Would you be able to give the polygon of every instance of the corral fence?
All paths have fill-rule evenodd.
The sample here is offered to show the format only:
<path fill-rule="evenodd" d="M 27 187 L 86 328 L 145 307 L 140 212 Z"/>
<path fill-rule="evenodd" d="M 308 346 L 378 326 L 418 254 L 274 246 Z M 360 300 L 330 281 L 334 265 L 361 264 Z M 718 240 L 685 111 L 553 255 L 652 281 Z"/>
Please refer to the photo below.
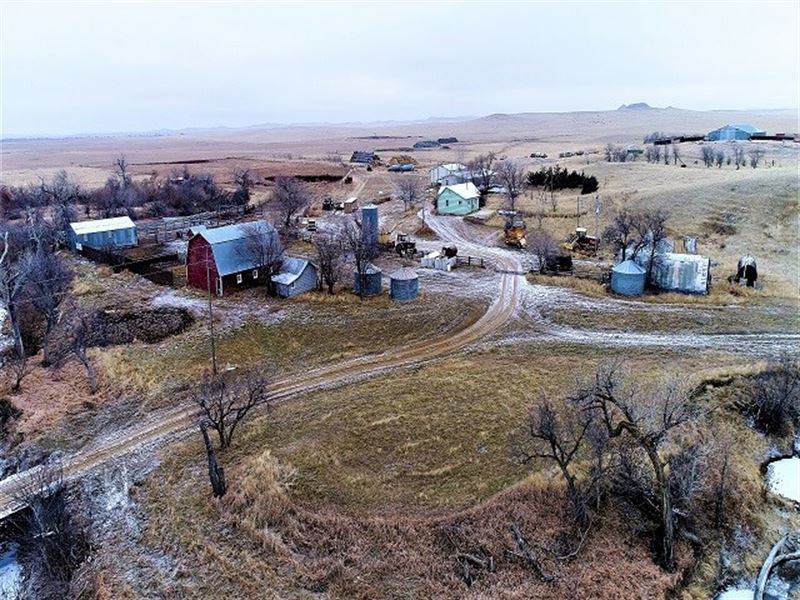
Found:
<path fill-rule="evenodd" d="M 486 268 L 487 264 L 483 257 L 478 257 L 466 255 L 456 255 L 456 265 L 460 265 L 473 266 L 482 268 Z"/>
<path fill-rule="evenodd" d="M 179 254 L 172 252 L 164 252 L 140 259 L 132 259 L 128 257 L 121 251 L 110 248 L 100 249 L 84 246 L 79 253 L 92 261 L 111 266 L 115 273 L 126 270 L 139 275 L 157 284 L 171 286 L 175 285 L 175 275 L 172 268 L 180 265 Z"/>
<path fill-rule="evenodd" d="M 210 228 L 234 224 L 250 211 L 244 206 L 221 207 L 219 210 L 180 217 L 169 217 L 163 218 L 159 221 L 137 223 L 137 232 L 140 240 L 145 240 L 149 243 L 161 243 L 184 238 L 192 227 L 203 225 Z"/>

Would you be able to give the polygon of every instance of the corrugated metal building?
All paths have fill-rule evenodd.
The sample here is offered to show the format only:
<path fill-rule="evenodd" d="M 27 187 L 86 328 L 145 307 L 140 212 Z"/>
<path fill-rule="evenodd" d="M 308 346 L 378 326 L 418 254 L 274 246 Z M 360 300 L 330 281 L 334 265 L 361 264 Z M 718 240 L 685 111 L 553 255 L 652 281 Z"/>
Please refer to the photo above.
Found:
<path fill-rule="evenodd" d="M 316 266 L 306 259 L 291 257 L 287 257 L 282 261 L 281 270 L 279 274 L 272 276 L 272 281 L 275 286 L 275 291 L 277 295 L 284 298 L 291 297 L 316 289 L 318 282 L 318 271 Z"/>
<path fill-rule="evenodd" d="M 431 169 L 429 173 L 430 185 L 452 185 L 467 182 L 470 178 L 470 173 L 467 166 L 460 163 L 449 163 L 439 165 Z"/>
<path fill-rule="evenodd" d="M 632 260 L 627 260 L 618 264 L 612 268 L 611 279 L 611 288 L 614 293 L 629 296 L 638 296 L 643 294 L 646 280 L 646 270 L 641 266 Z"/>
<path fill-rule="evenodd" d="M 187 251 L 187 282 L 189 286 L 209 291 L 214 291 L 220 296 L 230 290 L 261 285 L 271 269 L 267 262 L 281 260 L 283 251 L 279 237 L 274 227 L 266 221 L 253 222 L 199 230 L 189 241 Z"/>
<path fill-rule="evenodd" d="M 409 301 L 417 298 L 419 291 L 419 283 L 418 275 L 415 270 L 408 268 L 402 268 L 390 274 L 390 295 L 393 300 L 400 301 Z"/>
<path fill-rule="evenodd" d="M 738 124 L 736 125 L 726 125 L 716 130 L 709 132 L 705 139 L 712 141 L 720 141 L 749 140 L 754 135 L 766 135 L 765 131 L 756 128 L 748 124 Z"/>
<path fill-rule="evenodd" d="M 382 271 L 372 263 L 366 266 L 363 276 L 360 276 L 357 270 L 354 270 L 353 276 L 354 282 L 354 293 L 365 296 L 372 296 L 380 294 L 382 290 Z M 359 293 L 363 288 L 363 294 Z"/>
<path fill-rule="evenodd" d="M 138 239 L 136 225 L 128 216 L 70 223 L 69 236 L 72 249 L 79 250 L 84 246 L 99 249 L 119 247 L 129 247 L 138 245 Z"/>
<path fill-rule="evenodd" d="M 460 184 L 446 186 L 441 189 L 437 197 L 437 212 L 440 214 L 453 215 L 466 215 L 479 210 L 480 194 L 476 186 L 469 182 Z"/>
<path fill-rule="evenodd" d="M 650 283 L 655 287 L 667 291 L 675 291 L 684 293 L 707 294 L 710 286 L 711 277 L 710 258 L 701 255 L 691 254 L 664 253 L 656 257 L 652 270 Z"/>
<path fill-rule="evenodd" d="M 370 164 L 374 164 L 380 161 L 378 155 L 373 152 L 363 151 L 354 151 L 351 156 L 350 162 L 353 163 Z"/>

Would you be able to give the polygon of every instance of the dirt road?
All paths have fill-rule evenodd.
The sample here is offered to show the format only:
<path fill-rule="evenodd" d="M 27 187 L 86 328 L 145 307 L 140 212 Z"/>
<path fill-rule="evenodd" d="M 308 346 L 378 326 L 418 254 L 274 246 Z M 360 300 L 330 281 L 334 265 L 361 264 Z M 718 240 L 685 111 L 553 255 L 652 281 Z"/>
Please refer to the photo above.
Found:
<path fill-rule="evenodd" d="M 270 397 L 274 402 L 293 396 L 366 378 L 395 369 L 442 357 L 476 342 L 498 330 L 515 314 L 520 300 L 521 287 L 525 282 L 524 277 L 510 273 L 520 267 L 512 258 L 491 256 L 507 272 L 498 275 L 498 293 L 484 314 L 476 321 L 446 336 L 391 350 L 379 355 L 360 358 L 310 371 L 302 379 L 295 377 L 275 383 L 270 389 Z M 93 443 L 75 454 L 65 457 L 61 462 L 66 480 L 77 479 L 104 465 L 135 451 L 194 431 L 198 418 L 196 406 L 186 404 L 154 415 L 144 422 Z M 26 487 L 36 482 L 38 467 L 10 476 L 0 482 L 0 520 L 20 509 L 22 505 L 19 499 Z M 470 248 L 472 254 L 491 257 L 486 251 L 479 246 L 469 243 L 456 232 L 442 225 L 438 230 L 442 238 Z"/>

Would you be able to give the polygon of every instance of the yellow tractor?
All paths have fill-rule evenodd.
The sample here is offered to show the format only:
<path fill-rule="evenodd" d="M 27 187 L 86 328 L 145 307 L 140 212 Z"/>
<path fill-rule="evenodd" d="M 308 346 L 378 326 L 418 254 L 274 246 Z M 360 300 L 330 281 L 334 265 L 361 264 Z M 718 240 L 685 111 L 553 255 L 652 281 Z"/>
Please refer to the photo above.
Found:
<path fill-rule="evenodd" d="M 504 240 L 506 245 L 522 249 L 526 248 L 527 244 L 527 226 L 522 217 L 515 213 L 507 215 L 504 231 Z"/>
<path fill-rule="evenodd" d="M 563 248 L 570 251 L 585 254 L 595 254 L 598 247 L 598 238 L 587 235 L 587 229 L 583 227 L 576 227 L 575 232 L 568 237 L 563 244 Z"/>

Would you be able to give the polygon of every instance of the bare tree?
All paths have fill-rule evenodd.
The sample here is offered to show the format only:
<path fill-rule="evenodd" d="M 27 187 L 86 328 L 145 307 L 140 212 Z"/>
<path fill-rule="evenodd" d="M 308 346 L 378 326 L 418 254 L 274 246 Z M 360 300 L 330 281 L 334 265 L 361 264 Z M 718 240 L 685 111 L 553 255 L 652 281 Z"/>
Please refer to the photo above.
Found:
<path fill-rule="evenodd" d="M 69 348 L 74 354 L 85 368 L 91 391 L 92 394 L 96 393 L 98 388 L 97 375 L 93 364 L 88 354 L 88 350 L 93 332 L 92 321 L 91 317 L 83 310 L 79 308 L 73 308 L 69 321 L 65 329 L 68 337 L 69 344 Z M 98 332 L 94 332 L 95 337 Z"/>
<path fill-rule="evenodd" d="M 753 169 L 757 168 L 759 164 L 765 153 L 764 148 L 756 147 L 751 149 L 748 153 L 750 160 L 750 164 Z"/>
<path fill-rule="evenodd" d="M 324 284 L 327 288 L 330 295 L 334 295 L 334 288 L 336 284 L 341 278 L 344 264 L 345 242 L 340 232 L 335 233 L 324 233 L 317 235 L 313 238 L 313 243 L 320 276 L 320 285 Z"/>
<path fill-rule="evenodd" d="M 47 366 L 51 365 L 50 346 L 50 335 L 57 324 L 60 316 L 59 308 L 72 280 L 72 274 L 64 265 L 57 255 L 42 248 L 33 256 L 33 266 L 30 277 L 30 302 L 45 320 L 45 324 L 43 336 L 43 356 L 42 365 Z"/>
<path fill-rule="evenodd" d="M 363 299 L 366 286 L 366 277 L 371 263 L 378 254 L 378 249 L 375 245 L 365 242 L 359 228 L 355 223 L 351 221 L 344 226 L 343 233 L 343 239 L 347 250 L 353 263 L 356 275 L 359 279 L 358 291 L 360 299 Z"/>
<path fill-rule="evenodd" d="M 65 243 L 67 239 L 69 224 L 76 219 L 76 213 L 75 204 L 83 197 L 79 185 L 70 178 L 65 170 L 61 170 L 47 183 L 44 179 L 40 179 L 40 193 L 45 197 L 47 202 L 53 209 L 53 226 L 58 235 L 58 243 Z"/>
<path fill-rule="evenodd" d="M 36 470 L 15 499 L 29 508 L 22 515 L 19 561 L 28 568 L 29 588 L 40 598 L 65 598 L 70 596 L 70 583 L 74 574 L 89 553 L 90 548 L 86 525 L 79 516 L 80 511 L 70 506 L 70 496 L 60 465 L 46 462 Z"/>
<path fill-rule="evenodd" d="M 0 304 L 7 311 L 17 356 L 23 357 L 26 352 L 22 334 L 19 311 L 19 304 L 23 299 L 24 293 L 32 273 L 34 264 L 32 251 L 26 247 L 22 239 L 12 239 L 9 235 L 10 231 L 4 231 L 2 241 L 3 249 L 0 255 Z"/>
<path fill-rule="evenodd" d="M 279 176 L 275 178 L 274 186 L 273 197 L 277 204 L 280 213 L 283 219 L 283 224 L 285 228 L 289 227 L 294 216 L 306 208 L 311 203 L 311 195 L 306 185 L 301 181 L 294 177 Z"/>
<path fill-rule="evenodd" d="M 480 194 L 482 202 L 485 201 L 486 196 L 494 185 L 495 174 L 493 170 L 496 156 L 492 151 L 488 153 L 477 156 L 467 164 L 470 175 L 470 179 L 473 184 L 478 190 Z"/>
<path fill-rule="evenodd" d="M 549 400 L 544 400 L 529 416 L 526 439 L 517 451 L 521 462 L 527 463 L 536 459 L 551 460 L 557 465 L 567 486 L 570 513 L 581 529 L 588 525 L 589 517 L 586 493 L 579 483 L 577 475 L 572 466 L 585 439 L 591 423 L 592 413 L 583 413 L 568 403 L 561 407 L 567 414 L 561 416 Z"/>
<path fill-rule="evenodd" d="M 11 372 L 12 380 L 11 388 L 12 392 L 18 392 L 21 388 L 22 381 L 31 371 L 27 355 L 21 353 L 20 355 L 16 349 L 7 357 L 5 364 Z"/>
<path fill-rule="evenodd" d="M 554 239 L 545 231 L 540 228 L 532 232 L 528 237 L 528 249 L 531 254 L 536 257 L 539 273 L 542 274 L 546 273 L 548 261 L 558 254 L 558 245 Z"/>
<path fill-rule="evenodd" d="M 619 376 L 618 368 L 614 365 L 599 368 L 593 385 L 578 393 L 575 399 L 584 410 L 592 411 L 605 426 L 610 439 L 625 437 L 644 454 L 652 472 L 652 493 L 658 508 L 656 512 L 659 526 L 657 533 L 659 562 L 667 571 L 674 571 L 676 565 L 674 552 L 676 532 L 669 462 L 660 452 L 671 432 L 685 424 L 694 416 L 689 399 L 674 385 L 651 390 L 647 397 L 632 385 L 626 385 Z"/>
<path fill-rule="evenodd" d="M 644 242 L 638 235 L 641 228 L 641 219 L 639 215 L 623 207 L 614 217 L 611 223 L 603 232 L 603 240 L 611 245 L 616 251 L 620 252 L 622 261 L 628 258 L 633 259 L 644 246 Z"/>
<path fill-rule="evenodd" d="M 743 146 L 739 144 L 734 143 L 733 148 L 733 157 L 736 168 L 738 170 L 746 164 L 745 151 Z"/>
<path fill-rule="evenodd" d="M 673 162 L 674 165 L 678 165 L 677 164 L 680 159 L 680 149 L 678 144 L 676 143 L 672 143 L 671 146 Z"/>
<path fill-rule="evenodd" d="M 126 155 L 118 155 L 113 162 L 113 172 L 121 188 L 125 189 L 129 187 L 132 181 L 129 171 L 129 165 L 125 156 Z"/>
<path fill-rule="evenodd" d="M 218 463 L 215 452 L 207 431 L 208 426 L 205 420 L 201 420 L 200 427 L 206 449 L 209 475 L 214 497 L 223 497 L 227 490 L 227 487 L 223 468 Z"/>
<path fill-rule="evenodd" d="M 396 178 L 393 184 L 395 194 L 403 203 L 406 211 L 414 207 L 424 200 L 425 196 L 425 190 L 420 179 L 412 175 L 407 175 Z"/>
<path fill-rule="evenodd" d="M 515 205 L 517 197 L 521 194 L 524 189 L 526 179 L 523 167 L 515 161 L 511 160 L 499 161 L 496 168 L 497 180 L 504 187 L 510 210 L 515 210 Z"/>
<path fill-rule="evenodd" d="M 239 251 L 242 260 L 253 265 L 253 269 L 259 271 L 269 294 L 273 294 L 272 276 L 280 272 L 284 254 L 284 250 L 278 232 L 269 224 L 265 221 L 253 221 L 242 226 L 245 233 L 245 237 Z"/>
<path fill-rule="evenodd" d="M 640 212 L 636 216 L 634 225 L 638 233 L 638 239 L 643 242 L 642 249 L 646 254 L 646 281 L 649 283 L 651 279 L 653 269 L 664 250 L 664 242 L 668 239 L 666 225 L 669 215 L 666 211 L 659 209 L 654 209 Z"/>
<path fill-rule="evenodd" d="M 706 167 L 711 167 L 714 162 L 714 149 L 709 145 L 704 145 L 701 149 L 701 154 L 703 162 Z"/>
<path fill-rule="evenodd" d="M 268 405 L 267 383 L 264 378 L 255 374 L 249 374 L 236 378 L 235 373 L 227 373 L 214 377 L 205 377 L 194 394 L 194 399 L 204 416 L 209 426 L 217 432 L 221 449 L 230 447 L 236 428 L 256 406 Z"/>
<path fill-rule="evenodd" d="M 237 187 L 237 189 L 233 195 L 234 204 L 241 206 L 247 205 L 251 198 L 251 194 L 250 192 L 255 183 L 255 182 L 249 169 L 239 168 L 237 167 L 234 171 L 234 181 Z"/>

